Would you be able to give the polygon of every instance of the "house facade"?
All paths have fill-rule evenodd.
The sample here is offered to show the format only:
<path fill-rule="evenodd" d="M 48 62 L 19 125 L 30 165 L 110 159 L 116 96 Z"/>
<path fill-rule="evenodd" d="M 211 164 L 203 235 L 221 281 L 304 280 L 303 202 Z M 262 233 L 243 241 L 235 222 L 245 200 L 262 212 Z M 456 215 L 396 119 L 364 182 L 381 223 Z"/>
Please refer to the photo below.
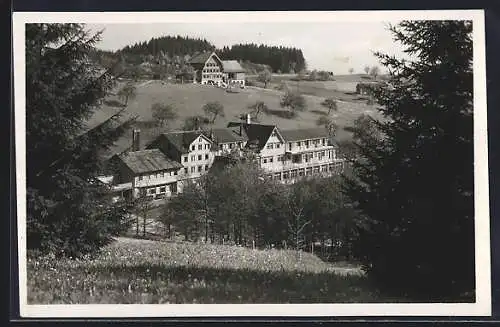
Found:
<path fill-rule="evenodd" d="M 193 67 L 194 71 L 194 78 L 193 83 L 206 84 L 212 83 L 220 86 L 223 81 L 223 65 L 221 59 L 213 52 L 204 52 L 194 56 L 190 59 L 189 64 Z"/>
<path fill-rule="evenodd" d="M 337 156 L 337 147 L 330 142 L 328 134 L 326 130 L 317 128 L 311 129 L 279 130 L 277 126 L 249 123 L 229 123 L 228 127 L 233 127 L 239 126 L 244 130 L 248 138 L 246 147 L 255 152 L 261 168 L 268 173 L 267 177 L 285 183 L 292 183 L 303 177 L 317 175 L 326 176 L 341 173 L 344 168 L 344 159 Z"/>
<path fill-rule="evenodd" d="M 170 159 L 158 149 L 149 149 L 147 150 L 130 151 L 122 154 L 116 155 L 112 158 L 115 168 L 113 192 L 121 192 L 127 198 L 135 198 L 146 195 L 154 199 L 158 199 L 170 196 L 178 192 L 178 175 L 182 165 Z"/>
<path fill-rule="evenodd" d="M 162 134 L 147 146 L 148 149 L 158 149 L 172 160 L 181 165 L 181 168 L 177 177 L 180 192 L 183 186 L 183 181 L 190 179 L 196 179 L 208 172 L 214 160 L 215 154 L 213 150 L 213 141 L 201 131 L 180 131 L 165 133 Z"/>
<path fill-rule="evenodd" d="M 222 60 L 223 70 L 223 81 L 227 84 L 236 86 L 245 87 L 245 69 L 242 68 L 238 61 L 234 60 Z"/>
<path fill-rule="evenodd" d="M 220 86 L 224 85 L 245 87 L 245 71 L 236 60 L 221 60 L 215 52 L 204 52 L 194 56 L 189 60 L 189 64 L 194 68 L 194 78 L 192 82 L 202 84 L 212 84 Z"/>

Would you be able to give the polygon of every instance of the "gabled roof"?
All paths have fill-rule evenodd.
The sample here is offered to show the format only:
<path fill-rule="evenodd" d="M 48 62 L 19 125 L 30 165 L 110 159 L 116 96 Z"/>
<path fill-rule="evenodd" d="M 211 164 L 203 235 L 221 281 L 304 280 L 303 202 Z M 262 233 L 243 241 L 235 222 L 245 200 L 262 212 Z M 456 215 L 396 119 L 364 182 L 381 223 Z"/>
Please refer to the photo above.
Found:
<path fill-rule="evenodd" d="M 180 153 L 189 153 L 189 147 L 193 141 L 197 139 L 200 135 L 206 139 L 211 142 L 209 138 L 204 135 L 202 131 L 177 131 L 175 132 L 163 133 L 160 137 L 167 139 Z"/>
<path fill-rule="evenodd" d="M 223 60 L 222 63 L 224 72 L 245 72 L 245 69 L 240 65 L 238 61 L 234 60 Z"/>
<path fill-rule="evenodd" d="M 218 144 L 225 143 L 239 142 L 243 142 L 247 140 L 247 138 L 245 134 L 241 135 L 235 131 L 229 128 L 221 128 L 219 129 L 212 129 L 211 131 L 213 135 L 213 141 Z M 208 131 L 204 134 L 210 137 L 210 131 Z"/>
<path fill-rule="evenodd" d="M 327 130 L 323 128 L 308 128 L 306 129 L 283 130 L 280 130 L 280 132 L 285 141 L 296 141 L 312 139 L 325 138 L 329 137 Z"/>
<path fill-rule="evenodd" d="M 166 170 L 174 170 L 179 169 L 183 167 L 179 162 L 173 161 L 168 158 L 158 149 L 147 149 L 149 150 L 134 151 L 125 153 L 117 156 L 131 171 L 137 174 L 151 172 Z"/>
<path fill-rule="evenodd" d="M 271 135 L 273 131 L 277 129 L 275 125 L 271 125 L 257 124 L 253 123 L 249 124 L 240 122 L 231 122 L 227 125 L 230 127 L 242 126 L 247 136 L 248 140 L 247 147 L 255 147 L 256 150 L 260 151 L 264 147 Z"/>
<path fill-rule="evenodd" d="M 210 57 L 214 56 L 218 61 L 222 63 L 222 62 L 219 57 L 214 53 L 216 52 L 202 52 L 192 57 L 189 61 L 190 64 L 204 64 L 208 61 Z"/>

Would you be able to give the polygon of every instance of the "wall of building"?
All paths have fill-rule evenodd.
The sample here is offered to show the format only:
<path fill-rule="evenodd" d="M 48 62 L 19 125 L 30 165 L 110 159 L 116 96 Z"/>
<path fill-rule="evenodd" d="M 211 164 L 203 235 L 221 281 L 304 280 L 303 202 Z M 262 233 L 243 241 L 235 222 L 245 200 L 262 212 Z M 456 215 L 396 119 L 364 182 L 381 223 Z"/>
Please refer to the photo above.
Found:
<path fill-rule="evenodd" d="M 205 138 L 200 136 L 193 141 L 189 147 L 189 153 L 181 155 L 181 163 L 184 167 L 179 173 L 180 177 L 183 178 L 189 177 L 190 178 L 194 178 L 198 177 L 207 172 L 210 168 L 214 160 L 215 155 L 213 151 L 211 151 L 211 143 Z"/>
<path fill-rule="evenodd" d="M 221 64 L 212 56 L 212 57 L 208 59 L 201 73 L 202 73 L 201 83 L 203 84 L 209 81 L 210 80 L 216 82 L 214 83 L 219 83 L 222 81 L 223 75 Z"/>
<path fill-rule="evenodd" d="M 282 167 L 282 161 L 285 151 L 284 142 L 276 135 L 270 137 L 260 153 L 260 163 L 262 168 L 266 170 L 273 171 L 280 170 Z"/>

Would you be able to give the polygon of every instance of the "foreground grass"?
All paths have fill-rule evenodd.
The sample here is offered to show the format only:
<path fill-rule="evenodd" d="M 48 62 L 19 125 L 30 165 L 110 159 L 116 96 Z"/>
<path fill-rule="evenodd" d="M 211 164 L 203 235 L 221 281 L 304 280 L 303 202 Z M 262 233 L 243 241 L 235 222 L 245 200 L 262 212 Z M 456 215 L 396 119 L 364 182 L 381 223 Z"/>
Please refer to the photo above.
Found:
<path fill-rule="evenodd" d="M 45 257 L 29 258 L 28 263 L 28 304 L 147 303 L 155 304 L 160 303 L 327 303 L 386 302 L 391 300 L 383 297 L 356 268 L 331 265 L 310 254 L 303 253 L 301 259 L 297 259 L 295 252 L 275 250 L 258 251 L 239 247 L 181 243 L 174 243 L 121 239 L 105 248 L 97 258 L 83 260 L 57 259 Z"/>

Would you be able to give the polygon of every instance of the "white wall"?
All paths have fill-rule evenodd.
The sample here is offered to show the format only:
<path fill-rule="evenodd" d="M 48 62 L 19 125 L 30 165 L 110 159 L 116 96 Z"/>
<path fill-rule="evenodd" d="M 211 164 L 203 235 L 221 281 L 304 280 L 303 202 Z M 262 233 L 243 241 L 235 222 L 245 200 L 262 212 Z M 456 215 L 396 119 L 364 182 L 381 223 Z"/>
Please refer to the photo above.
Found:
<path fill-rule="evenodd" d="M 206 173 L 208 169 L 212 166 L 214 160 L 215 154 L 210 150 L 211 144 L 207 139 L 202 136 L 200 136 L 192 142 L 189 147 L 189 153 L 181 155 L 181 164 L 187 169 L 187 173 L 185 173 L 185 168 L 181 169 L 179 175 L 182 177 L 198 177 Z M 201 166 L 201 172 L 197 171 L 199 166 Z M 184 160 L 187 156 L 187 162 Z M 194 150 L 191 149 L 194 145 Z M 201 149 L 198 147 L 201 146 Z"/>

